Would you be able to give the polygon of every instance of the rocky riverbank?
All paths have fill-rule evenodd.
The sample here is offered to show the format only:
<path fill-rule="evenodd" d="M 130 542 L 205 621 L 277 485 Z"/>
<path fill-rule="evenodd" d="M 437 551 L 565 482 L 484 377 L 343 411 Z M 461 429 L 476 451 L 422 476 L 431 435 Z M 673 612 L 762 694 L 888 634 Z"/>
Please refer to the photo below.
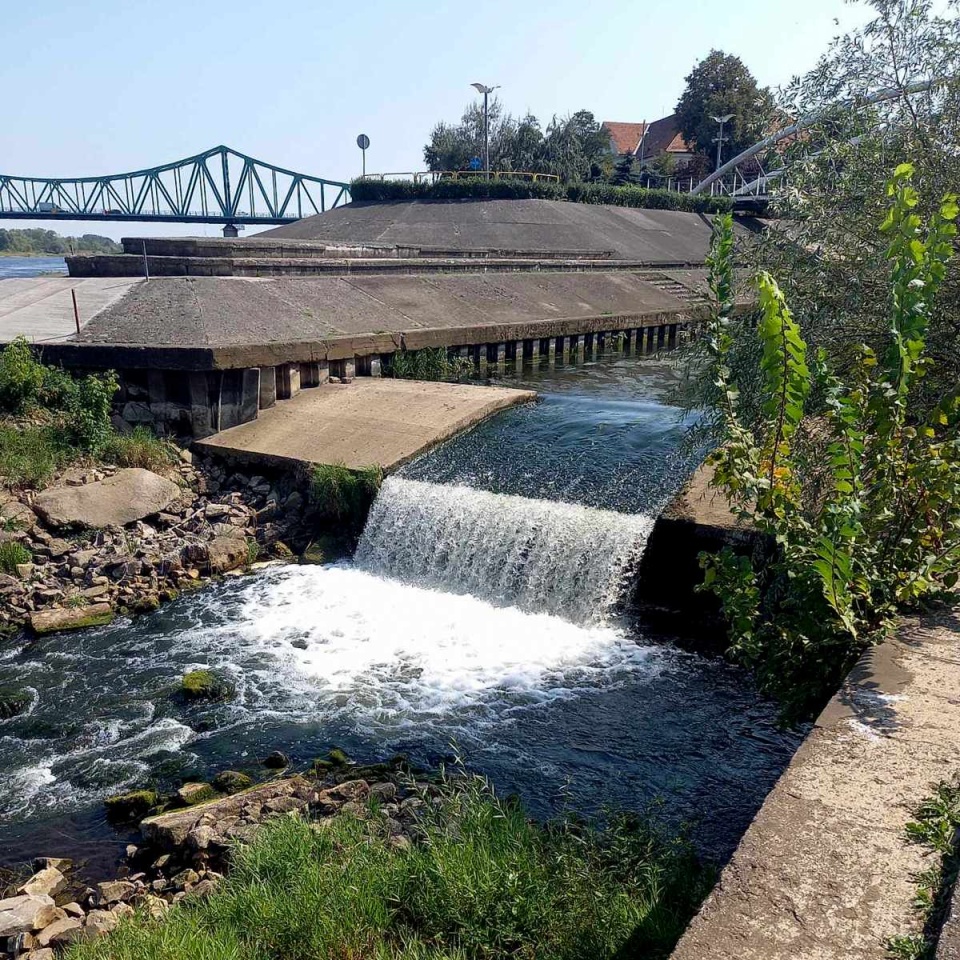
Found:
<path fill-rule="evenodd" d="M 403 771 L 402 764 L 355 767 L 335 750 L 332 760 L 318 761 L 311 771 L 274 780 L 231 793 L 226 792 L 250 783 L 244 775 L 225 771 L 210 784 L 184 784 L 177 793 L 159 802 L 174 807 L 141 821 L 142 843 L 128 846 L 126 859 L 114 878 L 87 887 L 73 874 L 71 861 L 44 857 L 33 862 L 34 874 L 0 902 L 0 956 L 20 960 L 53 960 L 56 951 L 79 941 L 109 934 L 124 917 L 139 909 L 158 919 L 182 900 L 209 895 L 229 868 L 229 853 L 234 844 L 249 842 L 264 823 L 279 816 L 305 817 L 320 831 L 334 817 L 346 814 L 368 819 L 375 805 L 378 829 L 392 847 L 407 848 L 416 836 L 417 811 L 439 794 L 436 786 L 417 781 Z"/>
<path fill-rule="evenodd" d="M 115 615 L 147 611 L 214 576 L 269 558 L 291 559 L 310 544 L 308 478 L 292 473 L 268 477 L 227 470 L 213 461 L 196 459 L 185 449 L 177 461 L 160 470 L 107 466 L 68 470 L 42 491 L 0 492 L 0 633 L 28 627 L 38 634 L 105 623 Z"/>

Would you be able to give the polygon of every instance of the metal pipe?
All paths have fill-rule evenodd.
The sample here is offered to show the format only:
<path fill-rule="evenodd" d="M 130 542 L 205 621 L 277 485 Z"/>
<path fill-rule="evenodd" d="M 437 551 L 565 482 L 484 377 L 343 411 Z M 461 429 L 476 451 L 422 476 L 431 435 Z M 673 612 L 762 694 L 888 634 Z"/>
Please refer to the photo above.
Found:
<path fill-rule="evenodd" d="M 831 106 L 806 115 L 794 123 L 770 135 L 725 163 L 699 183 L 690 193 L 696 196 L 732 169 L 764 150 L 812 125 L 835 106 Z M 933 80 L 914 83 L 901 88 L 888 88 L 861 100 L 848 100 L 838 105 L 842 108 L 849 109 L 858 105 L 877 103 L 927 91 L 946 82 L 948 78 L 941 78 Z"/>

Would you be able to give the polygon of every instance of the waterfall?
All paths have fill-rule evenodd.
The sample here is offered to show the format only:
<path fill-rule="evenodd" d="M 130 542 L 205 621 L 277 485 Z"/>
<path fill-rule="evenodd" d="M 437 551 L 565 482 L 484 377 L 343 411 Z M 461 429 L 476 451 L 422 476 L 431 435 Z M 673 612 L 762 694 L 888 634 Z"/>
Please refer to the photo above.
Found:
<path fill-rule="evenodd" d="M 391 477 L 385 481 L 370 513 L 355 559 L 363 570 L 422 586 L 471 595 L 500 606 L 515 606 L 527 612 L 549 613 L 577 623 L 601 622 L 611 613 L 644 547 L 653 520 L 643 515 L 629 515 L 571 504 L 491 493 L 463 486 L 451 486 Z"/>

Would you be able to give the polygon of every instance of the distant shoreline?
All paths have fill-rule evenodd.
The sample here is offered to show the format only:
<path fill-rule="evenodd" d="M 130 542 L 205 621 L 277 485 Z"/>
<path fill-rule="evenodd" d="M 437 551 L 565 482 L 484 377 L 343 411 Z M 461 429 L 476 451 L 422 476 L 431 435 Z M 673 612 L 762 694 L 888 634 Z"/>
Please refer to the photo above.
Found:
<path fill-rule="evenodd" d="M 57 258 L 62 259 L 71 254 L 46 253 L 40 252 L 22 252 L 0 251 L 0 258 L 13 258 L 34 259 L 47 258 L 45 259 Z"/>

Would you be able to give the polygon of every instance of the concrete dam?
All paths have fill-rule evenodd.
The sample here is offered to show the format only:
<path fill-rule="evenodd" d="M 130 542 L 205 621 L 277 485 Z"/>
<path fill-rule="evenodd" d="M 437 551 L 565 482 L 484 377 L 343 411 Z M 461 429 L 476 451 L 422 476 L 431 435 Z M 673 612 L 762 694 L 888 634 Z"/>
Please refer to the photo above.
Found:
<path fill-rule="evenodd" d="M 615 347 L 644 354 L 675 344 L 682 331 L 703 314 L 710 218 L 701 215 L 534 200 L 474 200 L 355 203 L 246 239 L 127 239 L 124 255 L 68 257 L 70 279 L 9 281 L 0 295 L 0 342 L 42 324 L 45 358 L 72 368 L 118 370 L 121 382 L 119 411 L 127 422 L 198 439 L 247 423 L 303 390 L 378 374 L 395 352 L 437 348 L 470 360 L 477 371 L 522 363 L 575 361 Z M 78 310 L 74 319 L 70 305 L 71 289 L 76 291 Z"/>

